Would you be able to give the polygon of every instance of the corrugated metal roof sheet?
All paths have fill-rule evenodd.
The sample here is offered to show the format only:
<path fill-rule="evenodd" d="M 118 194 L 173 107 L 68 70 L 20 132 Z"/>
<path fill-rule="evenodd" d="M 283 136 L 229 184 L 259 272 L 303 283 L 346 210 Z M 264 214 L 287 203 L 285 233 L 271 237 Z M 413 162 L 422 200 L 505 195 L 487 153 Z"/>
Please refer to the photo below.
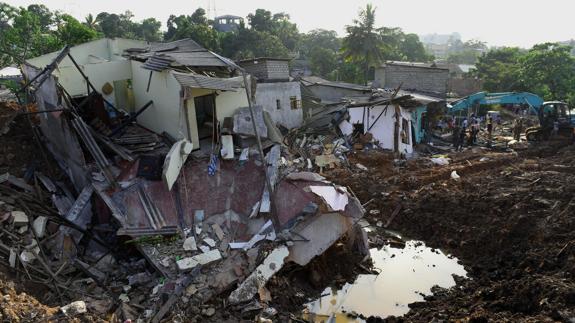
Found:
<path fill-rule="evenodd" d="M 155 43 L 142 50 L 132 49 L 127 52 L 134 58 L 141 59 L 148 59 L 152 57 L 160 55 L 165 58 L 171 59 L 171 66 L 207 67 L 224 67 L 231 66 L 231 61 L 207 50 L 191 39 L 185 39 L 167 43 Z"/>
<path fill-rule="evenodd" d="M 301 78 L 302 83 L 306 86 L 320 85 L 332 87 L 342 88 L 360 91 L 367 91 L 365 92 L 371 91 L 371 87 L 356 84 L 341 82 L 335 82 L 331 81 L 315 76 L 305 76 Z"/>
<path fill-rule="evenodd" d="M 177 81 L 183 86 L 194 88 L 200 88 L 216 90 L 231 91 L 236 91 L 243 87 L 243 77 L 225 78 L 221 78 L 211 77 L 195 74 L 190 73 L 186 73 L 172 72 Z"/>
<path fill-rule="evenodd" d="M 164 70 L 168 68 L 172 62 L 174 60 L 173 59 L 169 57 L 161 56 L 156 55 L 149 58 L 147 60 L 143 65 L 142 68 L 150 70 L 159 72 Z"/>

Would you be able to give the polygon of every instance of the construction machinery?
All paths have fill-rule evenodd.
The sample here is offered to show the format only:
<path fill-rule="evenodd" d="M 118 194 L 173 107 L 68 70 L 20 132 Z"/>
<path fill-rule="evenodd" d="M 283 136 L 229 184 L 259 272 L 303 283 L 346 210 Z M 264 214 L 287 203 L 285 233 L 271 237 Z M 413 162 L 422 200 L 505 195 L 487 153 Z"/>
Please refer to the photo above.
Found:
<path fill-rule="evenodd" d="M 527 114 L 536 115 L 539 121 L 539 126 L 526 128 L 526 137 L 528 141 L 536 141 L 548 139 L 553 132 L 554 127 L 557 126 L 559 136 L 572 137 L 575 129 L 575 109 L 571 109 L 567 103 L 559 101 L 554 101 L 544 102 L 542 98 L 534 94 L 526 92 L 507 92 L 497 93 L 479 92 L 469 96 L 453 102 L 448 107 L 450 115 L 477 113 L 481 105 L 509 104 L 518 105 L 525 107 Z"/>

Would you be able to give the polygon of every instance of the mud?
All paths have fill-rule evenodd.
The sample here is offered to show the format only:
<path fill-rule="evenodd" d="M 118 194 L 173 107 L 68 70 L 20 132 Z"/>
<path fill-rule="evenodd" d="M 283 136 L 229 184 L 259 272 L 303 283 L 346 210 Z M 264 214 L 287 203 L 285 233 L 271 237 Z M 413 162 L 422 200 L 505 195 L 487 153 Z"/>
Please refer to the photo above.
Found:
<path fill-rule="evenodd" d="M 403 317 L 386 319 L 392 321 L 468 320 L 473 322 L 494 321 L 567 321 L 575 318 L 575 189 L 575 146 L 563 148 L 535 148 L 522 153 L 491 153 L 479 150 L 453 156 L 450 166 L 431 166 L 421 161 L 393 171 L 391 176 L 381 176 L 379 171 L 352 172 L 342 169 L 332 173 L 331 177 L 352 188 L 362 202 L 372 201 L 366 206 L 368 210 L 368 221 L 373 225 L 379 222 L 385 224 L 391 219 L 394 210 L 401 209 L 390 222 L 388 228 L 402 233 L 411 238 L 423 240 L 430 246 L 440 248 L 459 258 L 465 266 L 471 279 L 461 279 L 455 289 L 437 290 L 434 295 L 425 297 L 426 301 L 410 304 L 411 311 Z M 370 242 L 375 245 L 386 243 L 385 233 L 382 227 L 370 234 Z M 450 179 L 450 174 L 455 169 L 461 177 L 459 181 Z M 356 158 L 367 164 L 366 156 Z M 378 166 L 374 160 L 372 167 Z"/>

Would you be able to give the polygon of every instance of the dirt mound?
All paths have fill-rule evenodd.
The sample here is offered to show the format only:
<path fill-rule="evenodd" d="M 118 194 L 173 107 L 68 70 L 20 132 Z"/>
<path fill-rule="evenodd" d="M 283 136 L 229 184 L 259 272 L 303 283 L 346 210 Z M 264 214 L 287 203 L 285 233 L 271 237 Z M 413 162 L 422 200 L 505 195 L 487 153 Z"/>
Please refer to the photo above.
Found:
<path fill-rule="evenodd" d="M 412 309 L 402 320 L 427 322 L 433 319 L 483 321 L 540 321 L 567 320 L 575 318 L 575 212 L 575 147 L 571 146 L 563 149 L 534 149 L 523 154 L 486 154 L 453 156 L 451 165 L 425 168 L 388 177 L 378 177 L 369 172 L 356 172 L 344 176 L 342 169 L 334 176 L 353 189 L 362 202 L 372 201 L 367 206 L 368 210 L 380 210 L 369 216 L 369 223 L 387 222 L 400 204 L 400 211 L 390 223 L 388 229 L 396 230 L 411 238 L 423 240 L 430 246 L 441 248 L 459 258 L 468 269 L 470 280 L 461 280 L 456 288 L 440 291 L 423 302 L 411 305 Z M 454 169 L 462 177 L 454 181 L 449 175 Z"/>

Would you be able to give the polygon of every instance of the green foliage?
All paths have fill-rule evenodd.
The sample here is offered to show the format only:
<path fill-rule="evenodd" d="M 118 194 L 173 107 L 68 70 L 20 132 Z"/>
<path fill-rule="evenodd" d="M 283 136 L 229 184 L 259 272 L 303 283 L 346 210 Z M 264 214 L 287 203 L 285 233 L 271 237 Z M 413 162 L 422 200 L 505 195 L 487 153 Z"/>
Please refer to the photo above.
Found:
<path fill-rule="evenodd" d="M 490 51 L 479 58 L 472 75 L 481 78 L 484 82 L 484 89 L 488 91 L 525 91 L 534 93 L 547 100 L 566 100 L 570 102 L 575 98 L 575 59 L 570 53 L 572 48 L 568 46 L 563 46 L 556 43 L 543 43 L 535 46 L 526 53 L 517 48 L 504 48 Z"/>
<path fill-rule="evenodd" d="M 181 39 L 190 38 L 197 42 L 204 47 L 210 50 L 219 52 L 221 49 L 220 42 L 220 38 L 217 31 L 210 26 L 204 9 L 198 8 L 191 16 L 187 15 L 182 15 L 178 16 L 172 15 L 168 18 L 167 25 L 168 29 L 164 36 L 165 41 L 172 41 Z"/>
<path fill-rule="evenodd" d="M 97 38 L 98 34 L 96 31 L 81 23 L 70 15 L 63 14 L 58 17 L 58 21 L 59 21 L 56 32 L 55 32 L 61 47 L 67 45 L 72 46 L 87 42 Z"/>
<path fill-rule="evenodd" d="M 575 59 L 570 53 L 571 47 L 567 46 L 563 46 L 556 43 L 546 43 L 535 45 L 527 54 L 519 59 L 519 76 L 523 87 L 532 91 L 548 100 L 565 100 L 575 91 L 574 87 L 575 83 Z"/>
<path fill-rule="evenodd" d="M 486 91 L 495 92 L 503 92 L 512 90 L 516 90 L 520 88 L 519 75 L 519 59 L 524 55 L 520 49 L 511 47 L 513 48 L 507 48 L 495 49 L 488 52 L 479 57 L 474 70 L 471 71 L 471 75 L 479 78 L 483 80 L 483 87 Z"/>
<path fill-rule="evenodd" d="M 328 48 L 318 47 L 314 47 L 310 54 L 310 62 L 313 74 L 319 76 L 324 77 L 328 77 L 329 74 L 334 71 L 334 67 L 336 67 L 338 63 L 338 56 L 336 52 Z"/>
<path fill-rule="evenodd" d="M 369 69 L 370 65 L 378 65 L 383 62 L 384 58 L 383 50 L 385 45 L 379 30 L 375 28 L 375 8 L 369 3 L 364 10 L 360 10 L 358 19 L 354 20 L 354 24 L 346 26 L 347 36 L 343 39 L 342 46 L 343 57 L 346 62 L 359 64 L 363 66 L 364 74 L 363 82 L 367 82 Z"/>
<path fill-rule="evenodd" d="M 240 27 L 238 31 L 233 33 L 226 33 L 222 39 L 222 45 L 223 55 L 235 59 L 244 59 L 260 57 L 280 57 L 284 58 L 289 56 L 289 50 L 286 48 L 278 37 L 267 32 L 258 31 L 253 29 L 248 29 L 244 27 Z"/>

